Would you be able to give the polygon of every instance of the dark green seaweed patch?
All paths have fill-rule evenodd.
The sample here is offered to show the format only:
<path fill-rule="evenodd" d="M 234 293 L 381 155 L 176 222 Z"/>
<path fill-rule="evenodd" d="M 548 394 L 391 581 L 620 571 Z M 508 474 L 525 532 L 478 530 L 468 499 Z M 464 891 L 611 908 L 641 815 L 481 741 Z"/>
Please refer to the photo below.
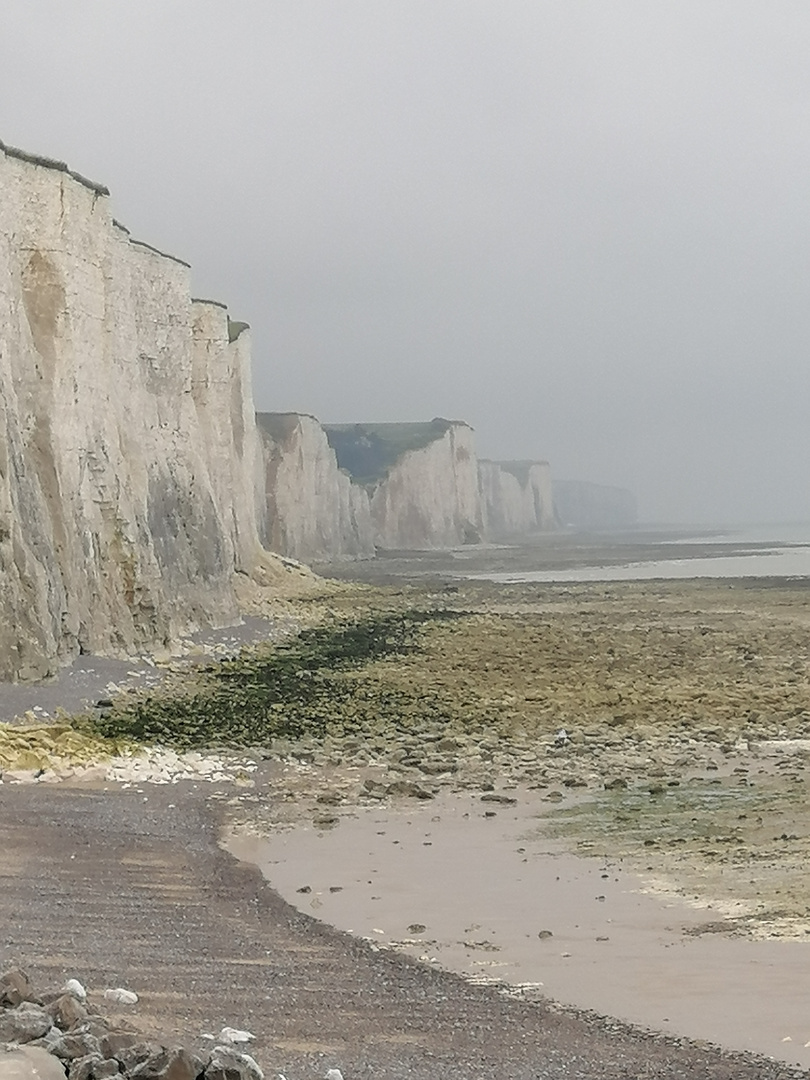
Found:
<path fill-rule="evenodd" d="M 400 720 L 414 718 L 413 700 L 403 693 L 388 689 L 380 694 L 348 676 L 362 664 L 417 650 L 424 623 L 460 617 L 458 611 L 412 611 L 401 613 L 383 613 L 352 622 L 306 630 L 289 643 L 244 650 L 238 658 L 220 664 L 190 691 L 172 695 L 163 692 L 145 697 L 83 722 L 104 737 L 126 737 L 147 743 L 158 742 L 183 749 L 216 745 L 265 745 L 275 738 L 296 739 L 306 736 L 342 735 L 365 729 L 379 721 L 380 712 Z M 425 699 L 419 706 L 420 718 L 442 719 L 441 705 Z"/>

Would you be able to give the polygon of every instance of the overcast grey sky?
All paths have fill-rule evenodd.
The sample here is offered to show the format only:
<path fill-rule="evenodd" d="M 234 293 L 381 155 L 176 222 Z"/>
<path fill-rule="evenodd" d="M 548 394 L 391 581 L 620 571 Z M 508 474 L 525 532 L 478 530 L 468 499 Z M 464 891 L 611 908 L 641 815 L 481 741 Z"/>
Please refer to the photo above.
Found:
<path fill-rule="evenodd" d="M 194 293 L 221 299 L 253 326 L 256 407 L 310 412 L 327 421 L 464 418 L 475 427 L 482 456 L 547 457 L 557 476 L 618 484 L 635 490 L 645 520 L 810 520 L 810 4 L 802 0 L 170 0 L 3 0 L 0 12 L 0 139 L 51 156 L 112 187 L 114 213 L 134 234 L 193 263 Z"/>

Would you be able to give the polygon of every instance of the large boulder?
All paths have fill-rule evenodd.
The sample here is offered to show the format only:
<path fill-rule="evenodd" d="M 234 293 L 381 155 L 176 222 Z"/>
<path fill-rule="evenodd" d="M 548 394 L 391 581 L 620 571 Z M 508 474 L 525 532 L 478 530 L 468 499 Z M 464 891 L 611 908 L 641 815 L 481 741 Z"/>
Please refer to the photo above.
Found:
<path fill-rule="evenodd" d="M 4 1051 L 0 1048 L 0 1080 L 65 1080 L 65 1073 L 59 1060 L 41 1048 L 24 1046 L 11 1050 Z"/>

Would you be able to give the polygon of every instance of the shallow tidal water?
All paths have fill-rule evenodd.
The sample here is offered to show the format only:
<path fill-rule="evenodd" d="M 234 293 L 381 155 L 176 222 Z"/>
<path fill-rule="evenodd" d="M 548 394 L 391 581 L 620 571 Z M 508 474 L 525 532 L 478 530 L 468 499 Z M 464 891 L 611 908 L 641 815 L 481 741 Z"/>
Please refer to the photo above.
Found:
<path fill-rule="evenodd" d="M 698 578 L 793 578 L 810 576 L 810 546 L 799 547 L 722 556 L 652 560 L 613 565 L 595 565 L 553 570 L 525 570 L 516 574 L 503 572 L 462 575 L 484 580 L 501 583 L 534 582 L 580 582 L 654 580 L 686 580 Z"/>
<path fill-rule="evenodd" d="M 537 828 L 548 807 L 537 793 L 521 791 L 518 804 L 490 810 L 474 795 L 445 795 L 426 806 L 358 809 L 332 829 L 318 829 L 310 823 L 274 830 L 269 836 L 231 835 L 226 846 L 237 858 L 257 864 L 277 891 L 299 909 L 344 930 L 479 981 L 497 980 L 575 1007 L 589 1009 L 647 1027 L 810 1066 L 810 1015 L 805 1004 L 810 975 L 810 942 L 761 941 L 693 931 L 722 917 L 722 913 L 655 894 L 620 862 L 572 855 Z"/>

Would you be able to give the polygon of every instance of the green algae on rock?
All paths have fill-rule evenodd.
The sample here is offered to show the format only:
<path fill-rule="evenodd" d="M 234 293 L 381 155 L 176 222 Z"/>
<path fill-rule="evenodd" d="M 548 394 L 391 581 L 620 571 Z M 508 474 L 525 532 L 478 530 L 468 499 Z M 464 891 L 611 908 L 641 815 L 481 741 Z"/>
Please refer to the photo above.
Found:
<path fill-rule="evenodd" d="M 305 629 L 297 638 L 279 646 L 259 646 L 198 675 L 181 693 L 156 693 L 138 697 L 134 702 L 123 702 L 110 712 L 82 721 L 104 737 L 127 737 L 143 742 L 157 742 L 183 749 L 226 743 L 233 746 L 264 745 L 275 738 L 290 739 L 365 731 L 383 709 L 402 717 L 410 703 L 407 694 L 364 695 L 350 677 L 352 671 L 374 660 L 391 656 L 402 657 L 419 647 L 421 628 L 431 621 L 458 618 L 458 612 L 413 610 L 404 612 L 385 612 L 335 625 Z"/>

